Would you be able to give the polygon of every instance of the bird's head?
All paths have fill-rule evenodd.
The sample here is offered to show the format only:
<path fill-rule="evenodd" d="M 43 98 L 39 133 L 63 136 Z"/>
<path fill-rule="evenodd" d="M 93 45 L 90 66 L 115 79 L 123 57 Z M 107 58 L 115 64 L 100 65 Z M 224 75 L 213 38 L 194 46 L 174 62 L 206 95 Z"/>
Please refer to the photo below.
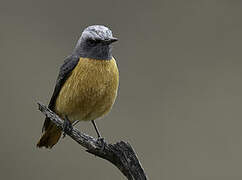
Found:
<path fill-rule="evenodd" d="M 114 42 L 118 40 L 117 38 L 113 37 L 112 32 L 110 29 L 104 26 L 100 25 L 93 25 L 88 27 L 83 31 L 83 32 L 79 40 L 78 41 L 76 46 L 74 50 L 74 54 L 79 56 L 81 57 L 95 59 L 106 60 L 110 60 L 112 57 L 111 51 L 111 47 L 110 45 Z"/>

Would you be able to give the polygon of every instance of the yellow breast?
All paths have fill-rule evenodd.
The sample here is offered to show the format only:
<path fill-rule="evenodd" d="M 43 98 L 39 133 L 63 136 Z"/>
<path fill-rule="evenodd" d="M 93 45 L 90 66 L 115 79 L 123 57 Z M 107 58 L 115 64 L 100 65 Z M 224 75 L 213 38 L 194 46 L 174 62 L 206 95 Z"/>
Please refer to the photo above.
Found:
<path fill-rule="evenodd" d="M 81 120 L 93 120 L 104 115 L 109 112 L 115 100 L 117 93 L 119 77 L 119 74 L 115 59 L 113 58 L 110 60 L 97 60 L 85 58 L 80 58 L 80 59 L 77 65 L 74 69 L 69 77 L 64 84 L 56 100 L 55 111 L 58 115 L 62 116 L 67 115 L 70 121 Z"/>

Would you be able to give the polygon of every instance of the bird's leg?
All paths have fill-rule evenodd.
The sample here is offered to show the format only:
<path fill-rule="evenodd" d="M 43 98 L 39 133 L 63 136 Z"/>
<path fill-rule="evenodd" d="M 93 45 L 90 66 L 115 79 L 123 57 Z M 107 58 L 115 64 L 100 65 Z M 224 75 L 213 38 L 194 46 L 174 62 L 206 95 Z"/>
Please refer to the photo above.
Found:
<path fill-rule="evenodd" d="M 64 117 L 63 132 L 64 132 L 63 135 L 63 139 L 66 135 L 66 134 L 70 133 L 72 131 L 73 127 L 67 116 Z"/>
<path fill-rule="evenodd" d="M 97 127 L 94 120 L 92 120 L 92 123 L 98 136 L 98 138 L 101 138 L 101 136 Z"/>
<path fill-rule="evenodd" d="M 98 136 L 98 141 L 100 141 L 102 148 L 101 146 L 101 150 L 103 150 L 105 146 L 105 142 L 103 137 L 101 137 L 101 135 L 96 125 L 94 120 L 91 121 L 93 125 Z"/>

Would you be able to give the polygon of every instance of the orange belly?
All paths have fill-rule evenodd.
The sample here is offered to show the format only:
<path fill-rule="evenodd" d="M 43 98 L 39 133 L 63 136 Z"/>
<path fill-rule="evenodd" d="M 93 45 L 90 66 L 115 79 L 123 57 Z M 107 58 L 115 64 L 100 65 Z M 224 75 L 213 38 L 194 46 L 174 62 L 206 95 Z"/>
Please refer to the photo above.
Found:
<path fill-rule="evenodd" d="M 113 104 L 116 98 L 118 86 L 119 76 L 118 69 L 114 58 L 111 60 L 97 60 L 84 58 L 80 58 L 79 62 L 63 86 L 56 100 L 55 108 L 55 112 L 63 118 L 66 114 L 69 119 L 72 122 L 76 120 L 93 120 L 102 116 L 106 114 L 110 111 Z"/>

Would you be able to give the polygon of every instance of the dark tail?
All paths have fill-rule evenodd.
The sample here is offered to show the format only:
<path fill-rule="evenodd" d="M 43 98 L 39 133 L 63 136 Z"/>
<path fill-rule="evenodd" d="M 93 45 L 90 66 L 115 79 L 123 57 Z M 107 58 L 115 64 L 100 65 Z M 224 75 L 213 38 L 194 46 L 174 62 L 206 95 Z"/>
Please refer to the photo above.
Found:
<path fill-rule="evenodd" d="M 42 136 L 37 144 L 37 147 L 42 147 L 51 148 L 57 143 L 61 136 L 61 130 L 57 128 L 58 127 L 54 124 L 51 124 Z"/>

